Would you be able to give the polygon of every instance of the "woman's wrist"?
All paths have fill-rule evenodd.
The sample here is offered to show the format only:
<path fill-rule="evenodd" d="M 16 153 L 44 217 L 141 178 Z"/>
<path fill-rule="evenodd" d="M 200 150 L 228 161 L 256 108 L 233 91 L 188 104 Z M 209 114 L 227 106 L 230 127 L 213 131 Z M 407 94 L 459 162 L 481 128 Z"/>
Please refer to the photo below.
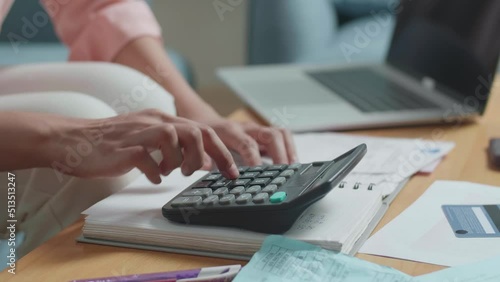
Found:
<path fill-rule="evenodd" d="M 2 132 L 6 133 L 0 142 L 0 152 L 3 157 L 0 163 L 0 168 L 20 169 L 39 167 L 49 167 L 51 162 L 51 155 L 52 153 L 50 144 L 51 142 L 51 129 L 50 120 L 54 119 L 51 115 L 35 113 L 19 112 L 4 112 L 0 114 L 0 127 Z"/>

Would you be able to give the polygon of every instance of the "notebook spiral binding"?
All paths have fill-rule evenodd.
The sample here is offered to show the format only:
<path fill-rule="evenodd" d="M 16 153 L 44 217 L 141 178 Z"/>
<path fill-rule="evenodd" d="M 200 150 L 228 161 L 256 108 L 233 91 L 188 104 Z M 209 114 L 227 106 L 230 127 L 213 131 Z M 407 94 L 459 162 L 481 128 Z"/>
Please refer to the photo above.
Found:
<path fill-rule="evenodd" d="M 358 190 L 362 184 L 361 182 L 356 182 L 353 186 L 353 188 L 354 190 Z M 343 181 L 339 183 L 338 188 L 345 188 L 347 183 L 347 181 Z M 377 185 L 374 183 L 370 183 L 367 188 L 367 190 L 371 191 Z"/>

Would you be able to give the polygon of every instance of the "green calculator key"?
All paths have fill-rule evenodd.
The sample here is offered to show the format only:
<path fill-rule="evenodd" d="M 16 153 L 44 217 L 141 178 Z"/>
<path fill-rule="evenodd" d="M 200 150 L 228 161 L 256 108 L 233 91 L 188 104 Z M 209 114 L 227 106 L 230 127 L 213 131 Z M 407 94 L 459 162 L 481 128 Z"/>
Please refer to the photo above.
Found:
<path fill-rule="evenodd" d="M 273 203 L 279 203 L 283 202 L 286 198 L 287 195 L 286 192 L 281 191 L 273 194 L 270 198 L 270 202 Z"/>

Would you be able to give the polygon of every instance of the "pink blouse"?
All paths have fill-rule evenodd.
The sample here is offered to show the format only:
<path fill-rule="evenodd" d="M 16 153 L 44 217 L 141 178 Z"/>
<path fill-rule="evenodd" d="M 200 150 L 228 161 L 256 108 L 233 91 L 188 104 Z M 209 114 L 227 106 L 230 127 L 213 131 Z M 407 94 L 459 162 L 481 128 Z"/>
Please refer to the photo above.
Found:
<path fill-rule="evenodd" d="M 144 1 L 136 0 L 41 0 L 41 1 L 51 18 L 59 38 L 69 47 L 70 51 L 69 59 L 76 61 L 111 61 L 126 44 L 135 39 L 144 36 L 161 37 L 161 29 L 148 5 Z M 14 0 L 0 0 L 0 26 L 8 12 Z M 7 29 L 2 32 L 9 32 Z"/>

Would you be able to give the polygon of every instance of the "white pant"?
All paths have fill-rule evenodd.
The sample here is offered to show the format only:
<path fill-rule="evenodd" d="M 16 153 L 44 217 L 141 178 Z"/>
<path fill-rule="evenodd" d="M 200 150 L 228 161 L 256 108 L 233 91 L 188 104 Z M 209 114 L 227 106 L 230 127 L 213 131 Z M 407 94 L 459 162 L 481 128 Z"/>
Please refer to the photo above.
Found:
<path fill-rule="evenodd" d="M 84 118 L 101 118 L 148 108 L 157 108 L 171 114 L 176 114 L 172 96 L 148 77 L 130 68 L 110 63 L 62 63 L 60 64 L 47 64 L 14 66 L 0 69 L 0 111 L 22 111 L 54 113 L 69 116 Z M 136 169 L 121 177 L 96 180 L 89 180 L 66 176 L 61 181 L 53 170 L 44 168 L 16 171 L 16 204 L 17 232 L 22 231 L 25 236 L 24 243 L 16 248 L 18 259 L 54 235 L 77 219 L 82 211 L 101 199 L 122 188 L 140 173 Z M 7 212 L 7 172 L 1 172 L 0 177 L 0 200 L 1 204 L 0 219 L 0 239 L 6 236 Z"/>

